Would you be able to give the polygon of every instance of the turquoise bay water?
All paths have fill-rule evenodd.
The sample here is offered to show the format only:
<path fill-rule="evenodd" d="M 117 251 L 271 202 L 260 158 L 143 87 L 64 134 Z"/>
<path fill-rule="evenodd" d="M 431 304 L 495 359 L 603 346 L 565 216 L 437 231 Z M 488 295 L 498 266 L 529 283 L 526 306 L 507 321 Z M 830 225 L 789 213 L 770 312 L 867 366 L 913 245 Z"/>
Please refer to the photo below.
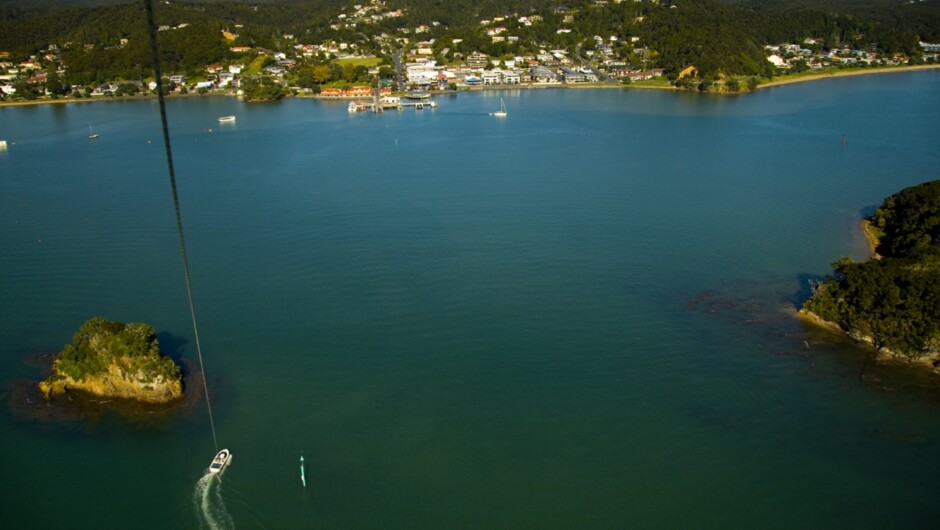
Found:
<path fill-rule="evenodd" d="M 940 72 L 920 72 L 819 81 L 729 99 L 641 90 L 544 90 L 466 93 L 440 99 L 436 110 L 350 115 L 344 104 L 301 100 L 255 105 L 218 97 L 171 100 L 168 110 L 201 336 L 220 443 L 234 451 L 233 463 L 208 497 L 214 519 L 207 520 L 196 486 L 215 451 L 203 404 L 153 428 L 109 418 L 90 424 L 51 425 L 4 412 L 0 424 L 3 527 L 174 528 L 726 528 L 931 527 L 936 518 L 940 403 L 931 392 L 896 375 L 863 376 L 864 351 L 805 327 L 791 317 L 809 276 L 824 275 L 838 256 L 865 257 L 866 246 L 856 227 L 863 211 L 904 187 L 939 177 Z M 155 101 L 0 108 L 0 137 L 10 144 L 0 156 L 0 366 L 5 382 L 42 375 L 25 358 L 60 348 L 89 316 L 151 323 L 174 354 L 196 358 Z M 308 489 L 302 490 L 297 467 L 301 451 L 307 459 Z M 510 113 L 504 121 L 490 116 L 502 96 Z M 218 124 L 217 116 L 237 114 L 236 124 Z M 89 124 L 101 137 L 87 141 Z"/>

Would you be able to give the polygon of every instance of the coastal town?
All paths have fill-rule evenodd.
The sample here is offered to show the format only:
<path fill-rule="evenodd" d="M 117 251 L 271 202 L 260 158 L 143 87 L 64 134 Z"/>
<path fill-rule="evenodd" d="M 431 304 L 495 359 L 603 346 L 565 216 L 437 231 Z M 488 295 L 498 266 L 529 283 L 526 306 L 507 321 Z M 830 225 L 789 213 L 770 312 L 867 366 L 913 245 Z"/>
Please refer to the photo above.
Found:
<path fill-rule="evenodd" d="M 695 64 L 689 64 L 677 72 L 668 72 L 660 65 L 661 52 L 649 46 L 636 31 L 585 36 L 578 39 L 565 39 L 573 32 L 578 10 L 560 6 L 555 8 L 550 18 L 536 14 L 509 14 L 478 20 L 478 32 L 487 44 L 505 52 L 497 55 L 469 46 L 465 39 L 450 35 L 440 22 L 399 27 L 394 31 L 384 30 L 408 12 L 384 0 L 373 0 L 349 6 L 328 21 L 333 33 L 358 35 L 355 42 L 333 39 L 310 43 L 304 36 L 283 32 L 279 37 L 280 49 L 240 45 L 239 33 L 246 30 L 245 24 L 233 23 L 221 29 L 218 37 L 228 44 L 227 59 L 202 66 L 202 71 L 164 72 L 164 88 L 168 93 L 245 95 L 251 87 L 267 86 L 274 99 L 288 95 L 315 96 L 323 98 L 357 98 L 484 88 L 573 86 L 578 85 L 630 85 L 731 93 L 752 90 L 773 79 L 850 69 L 937 64 L 940 53 L 939 43 L 919 42 L 919 55 L 899 53 L 884 54 L 873 47 L 862 49 L 824 43 L 824 36 L 764 45 L 767 76 L 701 75 Z M 49 44 L 46 48 L 25 58 L 0 49 L 0 102 L 60 99 L 116 97 L 152 93 L 158 84 L 144 73 L 137 79 L 99 79 L 92 84 L 68 83 L 70 71 L 64 57 L 78 49 L 90 54 L 102 45 L 70 41 Z M 561 46 L 527 40 L 534 27 L 542 34 L 553 34 L 573 45 Z M 584 9 L 596 9 L 625 2 L 659 4 L 659 0 L 595 0 Z M 189 30 L 189 22 L 158 26 L 157 36 Z M 133 45 L 128 36 L 108 44 L 118 49 Z M 631 22 L 639 28 L 646 22 L 641 14 Z"/>

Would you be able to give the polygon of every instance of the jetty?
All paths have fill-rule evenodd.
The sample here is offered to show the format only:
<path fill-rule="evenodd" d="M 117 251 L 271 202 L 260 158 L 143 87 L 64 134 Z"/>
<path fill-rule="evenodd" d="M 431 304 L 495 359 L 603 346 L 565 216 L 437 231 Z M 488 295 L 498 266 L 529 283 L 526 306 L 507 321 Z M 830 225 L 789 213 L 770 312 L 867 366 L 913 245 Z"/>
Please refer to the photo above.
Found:
<path fill-rule="evenodd" d="M 379 90 L 375 88 L 371 100 L 363 101 L 353 101 L 349 103 L 348 110 L 350 113 L 361 112 L 368 112 L 379 113 L 389 110 L 393 110 L 402 111 L 406 108 L 413 108 L 416 110 L 422 110 L 426 108 L 436 109 L 438 104 L 427 96 L 420 98 L 414 98 L 410 95 L 403 98 L 398 96 L 386 95 L 381 95 Z"/>

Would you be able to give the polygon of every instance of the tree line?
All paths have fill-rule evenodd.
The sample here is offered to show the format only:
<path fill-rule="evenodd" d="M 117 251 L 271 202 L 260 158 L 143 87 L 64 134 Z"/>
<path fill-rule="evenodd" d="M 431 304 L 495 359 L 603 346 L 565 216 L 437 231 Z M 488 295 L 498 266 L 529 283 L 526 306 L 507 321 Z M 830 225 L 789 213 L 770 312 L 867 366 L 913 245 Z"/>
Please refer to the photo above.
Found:
<path fill-rule="evenodd" d="M 849 258 L 841 258 L 833 264 L 834 274 L 820 285 L 802 307 L 823 319 L 838 324 L 844 331 L 872 338 L 875 346 L 898 351 L 915 358 L 940 353 L 940 179 L 908 188 L 887 198 L 869 220 L 880 239 L 876 251 L 882 258 L 859 263 Z"/>

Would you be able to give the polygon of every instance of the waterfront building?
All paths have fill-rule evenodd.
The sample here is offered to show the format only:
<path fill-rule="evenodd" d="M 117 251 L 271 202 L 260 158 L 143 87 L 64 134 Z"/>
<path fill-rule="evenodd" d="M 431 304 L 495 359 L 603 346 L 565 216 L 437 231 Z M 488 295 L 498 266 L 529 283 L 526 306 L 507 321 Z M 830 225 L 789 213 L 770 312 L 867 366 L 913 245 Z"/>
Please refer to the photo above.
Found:
<path fill-rule="evenodd" d="M 557 73 L 547 67 L 541 66 L 534 66 L 529 70 L 531 81 L 535 83 L 555 83 L 559 82 L 559 77 Z"/>

